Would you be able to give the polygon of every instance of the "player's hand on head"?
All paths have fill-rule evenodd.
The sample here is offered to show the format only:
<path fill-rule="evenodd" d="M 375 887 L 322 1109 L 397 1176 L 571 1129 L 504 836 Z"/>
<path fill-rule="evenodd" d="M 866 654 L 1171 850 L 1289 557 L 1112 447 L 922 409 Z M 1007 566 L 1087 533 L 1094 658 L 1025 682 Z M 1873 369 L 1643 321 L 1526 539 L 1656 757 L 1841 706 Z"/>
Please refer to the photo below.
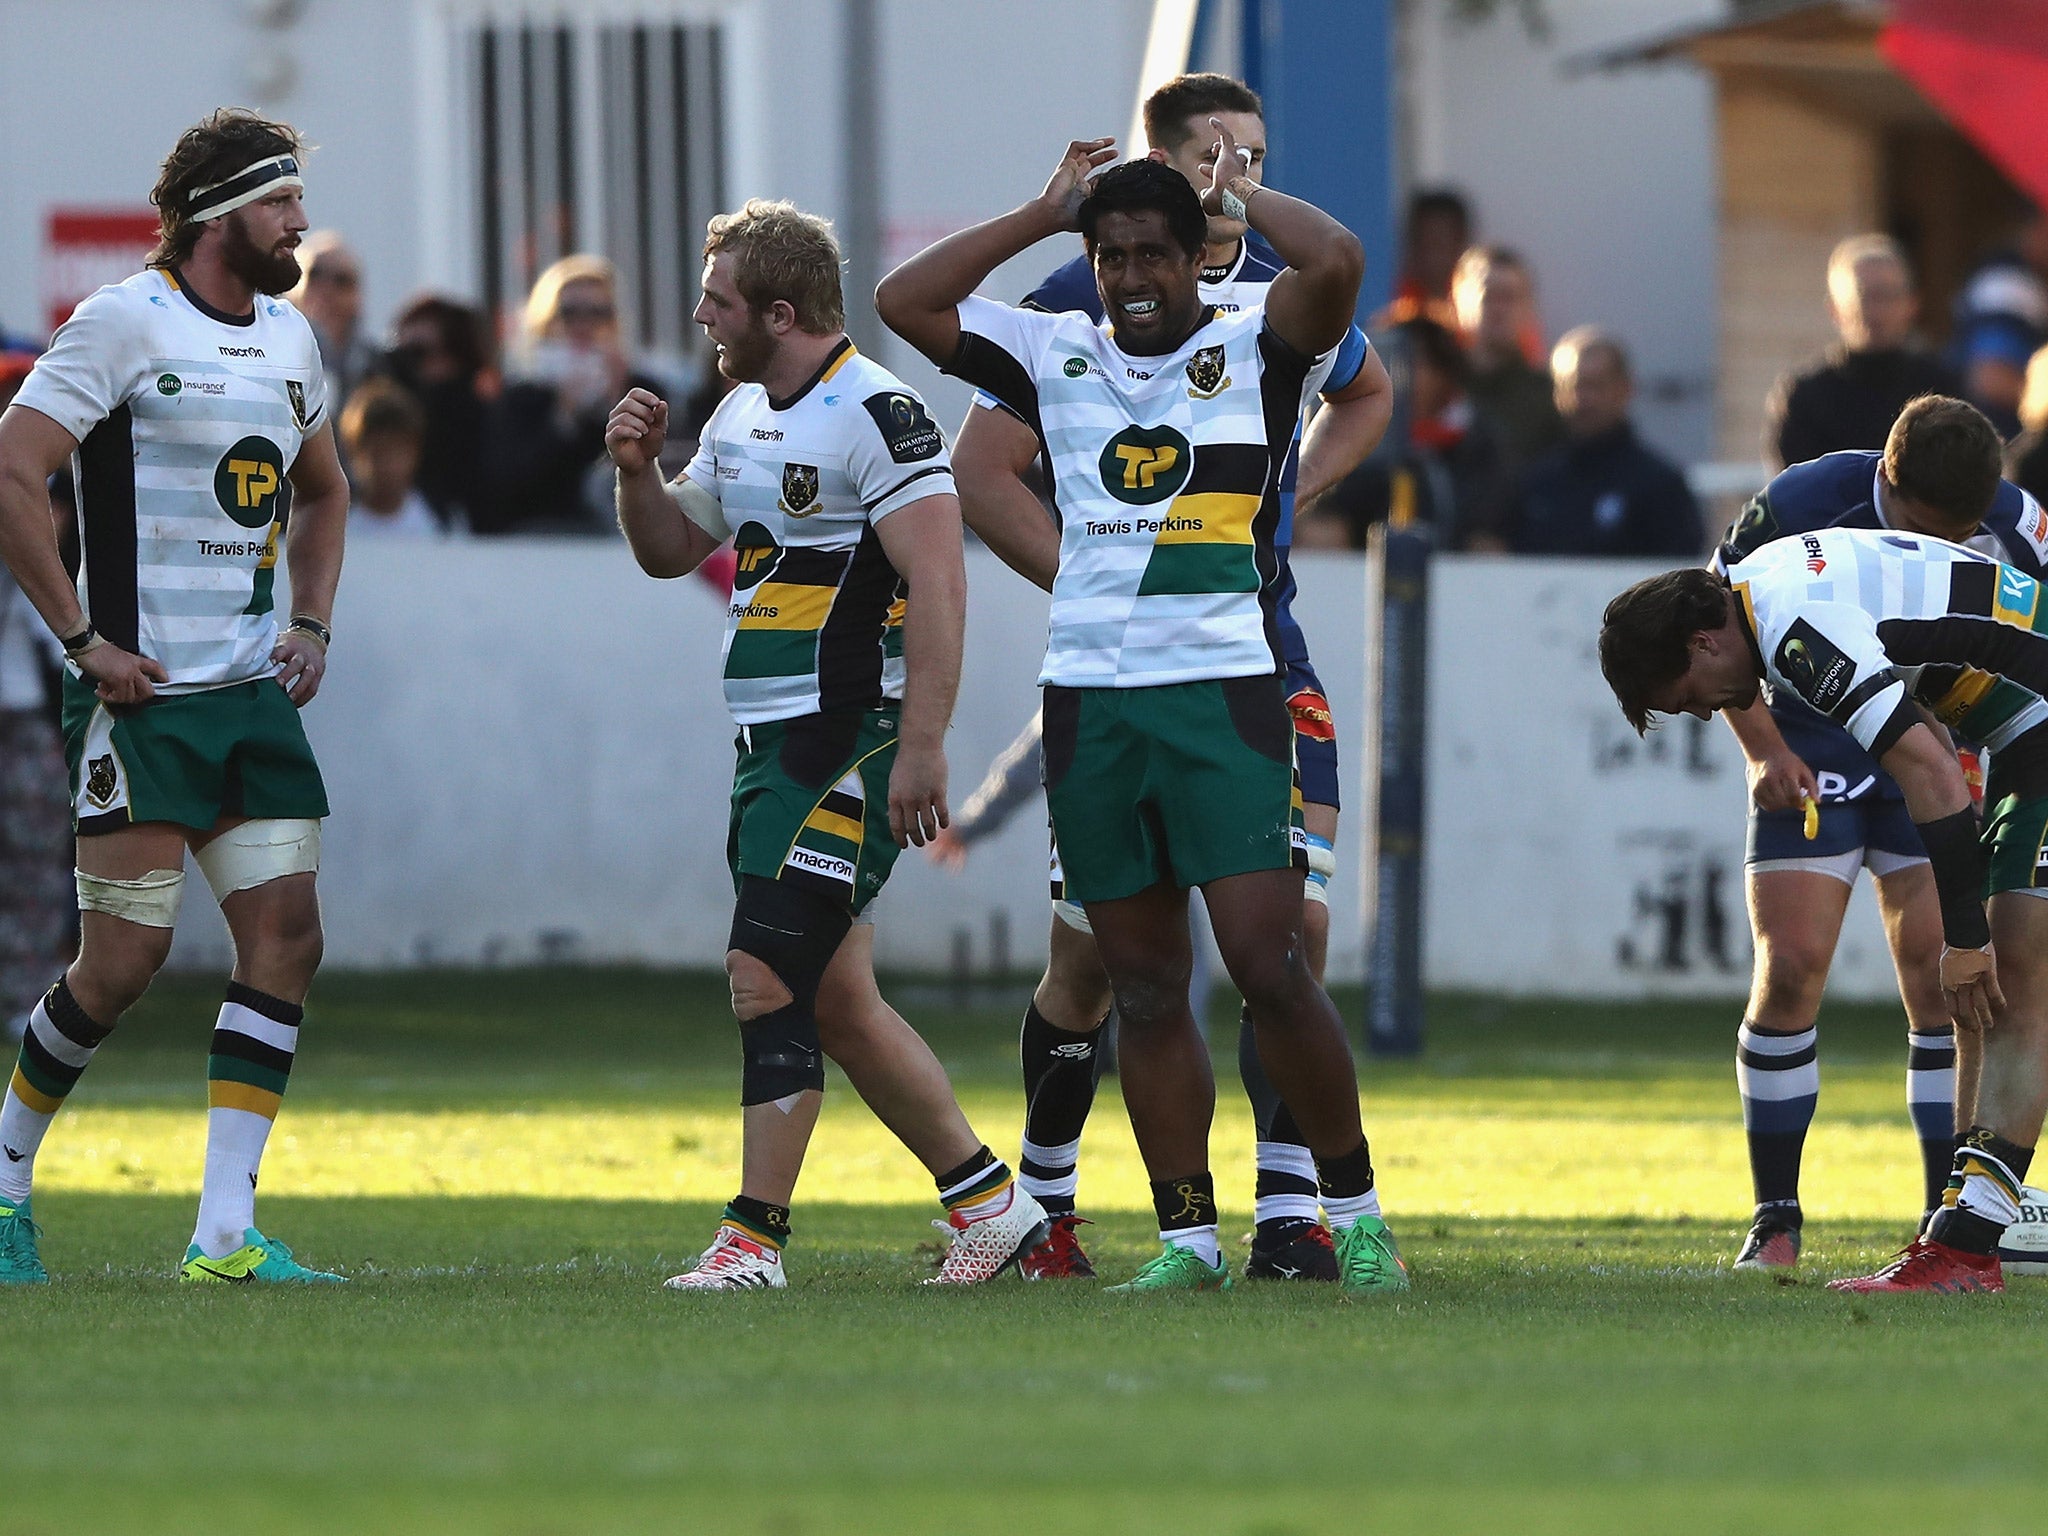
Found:
<path fill-rule="evenodd" d="M 160 663 L 106 642 L 74 658 L 84 675 L 91 680 L 100 701 L 115 705 L 142 704 L 155 696 L 154 683 L 168 683 L 168 674 Z"/>
<path fill-rule="evenodd" d="M 890 778 L 888 796 L 889 819 L 892 837 L 898 846 L 924 846 L 934 841 L 951 822 L 946 798 L 947 767 L 942 750 L 900 747 Z"/>
<path fill-rule="evenodd" d="M 1817 779 L 1810 767 L 1793 751 L 1782 749 L 1759 761 L 1748 763 L 1747 768 L 1752 799 L 1760 811 L 1790 811 L 1799 809 L 1804 800 L 1819 804 L 1821 796 Z"/>
<path fill-rule="evenodd" d="M 276 679 L 296 707 L 304 707 L 318 692 L 324 677 L 326 662 L 326 651 L 317 638 L 299 629 L 286 629 L 271 653 L 271 661 L 277 665 Z"/>
<path fill-rule="evenodd" d="M 664 445 L 669 418 L 669 405 L 650 391 L 634 387 L 614 406 L 606 424 L 605 443 L 607 451 L 619 468 L 631 472 L 642 471 L 658 463 Z"/>
<path fill-rule="evenodd" d="M 1959 1028 L 1985 1030 L 1990 1029 L 2005 1006 L 2005 999 L 1998 981 L 1993 948 L 1988 944 L 1980 949 L 1943 948 L 1939 971 L 1943 996 L 1952 1020 Z"/>
<path fill-rule="evenodd" d="M 1042 200 L 1060 210 L 1063 230 L 1078 230 L 1078 210 L 1087 193 L 1094 174 L 1115 160 L 1117 155 L 1114 137 L 1071 141 L 1042 194 Z"/>
<path fill-rule="evenodd" d="M 1205 169 L 1206 184 L 1198 187 L 1204 211 L 1213 216 L 1222 215 L 1224 211 L 1221 199 L 1222 190 L 1235 178 L 1250 173 L 1250 152 L 1241 149 L 1234 137 L 1220 119 L 1212 116 L 1207 121 L 1217 136 L 1215 159 Z"/>

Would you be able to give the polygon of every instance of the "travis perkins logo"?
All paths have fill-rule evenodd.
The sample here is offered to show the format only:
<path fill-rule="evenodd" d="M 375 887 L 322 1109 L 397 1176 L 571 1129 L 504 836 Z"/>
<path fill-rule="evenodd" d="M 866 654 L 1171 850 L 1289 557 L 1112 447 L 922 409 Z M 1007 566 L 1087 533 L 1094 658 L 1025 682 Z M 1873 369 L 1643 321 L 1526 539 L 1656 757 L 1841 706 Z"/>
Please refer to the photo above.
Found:
<path fill-rule="evenodd" d="M 1823 555 L 1819 540 L 1811 534 L 1802 535 L 1802 540 L 1807 556 L 1805 564 L 1810 573 L 1817 575 L 1824 571 L 1827 563 Z"/>

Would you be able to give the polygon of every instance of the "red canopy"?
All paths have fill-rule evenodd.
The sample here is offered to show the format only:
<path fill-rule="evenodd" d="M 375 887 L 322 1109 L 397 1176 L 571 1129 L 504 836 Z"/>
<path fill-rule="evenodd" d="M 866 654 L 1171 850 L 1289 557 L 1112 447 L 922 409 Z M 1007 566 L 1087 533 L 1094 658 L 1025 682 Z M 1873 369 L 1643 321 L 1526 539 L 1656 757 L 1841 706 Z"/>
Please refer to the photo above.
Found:
<path fill-rule="evenodd" d="M 1879 46 L 1891 63 L 1972 140 L 1999 169 L 2042 208 L 2048 210 L 2048 5 L 2039 0 L 1896 0 Z"/>

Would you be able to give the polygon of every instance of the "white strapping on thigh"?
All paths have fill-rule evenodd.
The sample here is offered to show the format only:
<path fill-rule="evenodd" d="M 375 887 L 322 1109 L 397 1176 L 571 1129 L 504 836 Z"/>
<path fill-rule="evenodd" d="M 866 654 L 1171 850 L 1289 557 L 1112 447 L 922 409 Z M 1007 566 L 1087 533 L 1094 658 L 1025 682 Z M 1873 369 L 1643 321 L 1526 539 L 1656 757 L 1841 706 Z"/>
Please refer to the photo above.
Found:
<path fill-rule="evenodd" d="M 295 874 L 318 872 L 322 829 L 318 819 L 260 819 L 243 822 L 216 837 L 194 856 L 217 901 L 237 892 Z"/>
<path fill-rule="evenodd" d="M 78 908 L 82 911 L 96 911 L 144 926 L 168 929 L 174 928 L 185 877 L 184 870 L 157 869 L 133 880 L 114 879 L 76 871 Z"/>

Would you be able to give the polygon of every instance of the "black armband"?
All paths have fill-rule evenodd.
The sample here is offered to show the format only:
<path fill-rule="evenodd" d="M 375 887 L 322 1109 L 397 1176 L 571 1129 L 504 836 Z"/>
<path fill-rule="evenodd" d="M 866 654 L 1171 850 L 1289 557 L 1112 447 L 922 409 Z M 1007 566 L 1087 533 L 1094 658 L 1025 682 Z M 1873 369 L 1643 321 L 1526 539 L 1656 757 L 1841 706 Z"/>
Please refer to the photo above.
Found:
<path fill-rule="evenodd" d="M 1982 949 L 1991 941 L 1984 907 L 1989 857 L 1979 839 L 1975 815 L 1967 808 L 1948 816 L 1916 826 L 1930 860 L 1940 902 L 1945 942 L 1951 948 Z"/>

